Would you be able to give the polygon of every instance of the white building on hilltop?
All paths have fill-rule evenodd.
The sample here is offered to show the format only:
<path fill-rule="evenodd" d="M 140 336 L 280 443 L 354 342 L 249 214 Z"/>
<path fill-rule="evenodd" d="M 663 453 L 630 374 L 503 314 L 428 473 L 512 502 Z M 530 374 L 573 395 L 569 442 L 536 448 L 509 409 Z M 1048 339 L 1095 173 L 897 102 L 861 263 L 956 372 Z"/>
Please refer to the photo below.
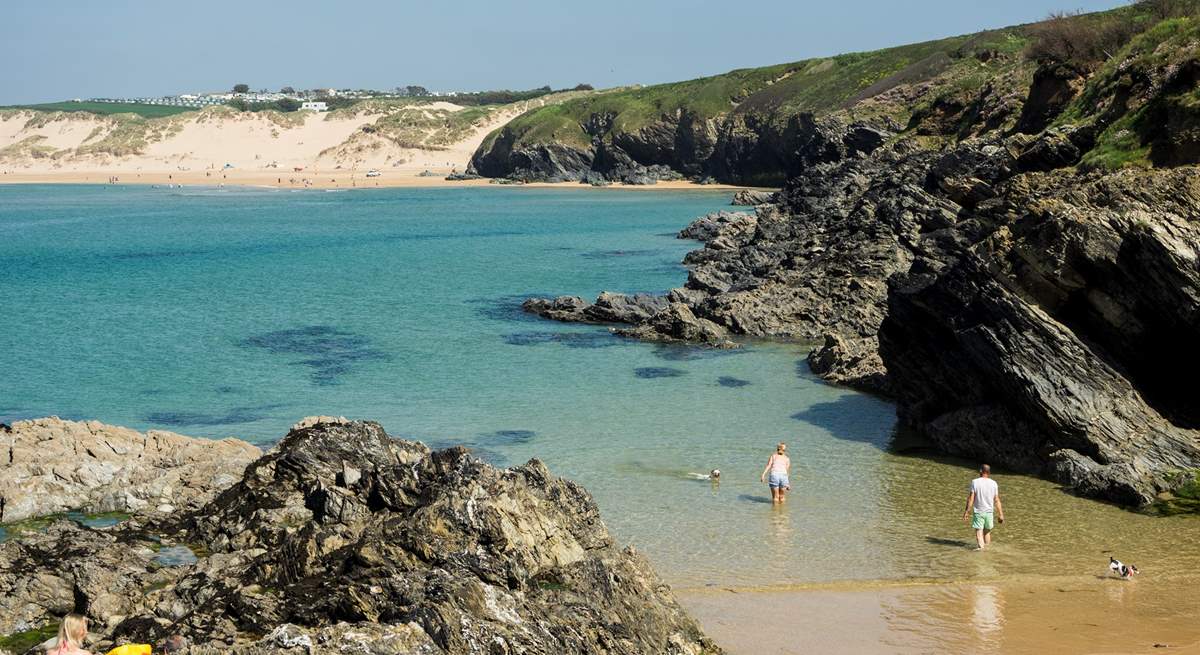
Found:
<path fill-rule="evenodd" d="M 301 110 L 310 110 L 320 112 L 329 111 L 326 102 L 322 101 L 306 101 L 301 104 Z"/>

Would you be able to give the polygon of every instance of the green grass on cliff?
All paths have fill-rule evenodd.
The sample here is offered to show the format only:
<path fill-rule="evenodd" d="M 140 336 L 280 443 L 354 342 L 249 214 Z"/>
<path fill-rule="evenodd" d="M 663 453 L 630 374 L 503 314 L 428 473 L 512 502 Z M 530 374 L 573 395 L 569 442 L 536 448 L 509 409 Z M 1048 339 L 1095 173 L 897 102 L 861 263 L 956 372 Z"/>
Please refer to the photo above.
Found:
<path fill-rule="evenodd" d="M 1090 14 L 1063 14 L 1044 22 L 871 51 L 818 58 L 672 83 L 601 93 L 528 112 L 488 137 L 480 151 L 485 152 L 502 135 L 517 148 L 554 143 L 586 149 L 593 141 L 586 126 L 599 120 L 612 123 L 612 134 L 633 133 L 660 122 L 663 117 L 684 114 L 704 119 L 741 117 L 755 131 L 784 135 L 790 121 L 804 115 L 839 115 L 848 120 L 881 121 L 905 130 L 906 137 L 964 138 L 978 133 L 980 112 L 1003 102 L 1019 102 L 1029 91 L 1037 66 L 1058 64 L 1088 75 L 1083 92 L 1056 121 L 1058 125 L 1094 125 L 1100 129 L 1094 148 L 1085 155 L 1080 168 L 1110 169 L 1133 166 L 1172 165 L 1200 161 L 1200 45 L 1200 0 L 1149 0 Z M 989 124 L 987 130 L 1009 130 L 1017 119 L 1014 112 L 1001 124 Z M 739 121 L 728 121 L 721 129 L 741 129 Z"/>
<path fill-rule="evenodd" d="M 865 52 L 844 54 L 758 68 L 737 70 L 705 78 L 602 93 L 535 110 L 518 117 L 506 127 L 519 144 L 558 143 L 585 148 L 592 140 L 583 126 L 595 116 L 610 116 L 615 132 L 635 132 L 665 116 L 683 112 L 706 120 L 735 113 L 751 114 L 783 124 L 790 117 L 804 113 L 821 115 L 847 108 L 903 84 L 911 84 L 942 76 L 974 89 L 995 77 L 998 67 L 1020 65 L 1020 53 L 1029 40 L 1020 27 Z M 905 120 L 911 108 L 899 102 L 887 110 Z M 484 146 L 497 138 L 494 133 Z M 987 51 L 989 57 L 975 57 Z"/>
<path fill-rule="evenodd" d="M 806 62 L 800 62 L 762 68 L 735 70 L 727 74 L 675 83 L 598 93 L 559 104 L 532 110 L 509 123 L 507 127 L 525 143 L 558 143 L 586 147 L 592 140 L 582 127 L 592 116 L 612 115 L 615 129 L 626 132 L 634 132 L 663 116 L 684 110 L 705 119 L 728 113 L 742 100 L 759 90 L 798 71 Z"/>
<path fill-rule="evenodd" d="M 1200 17 L 1186 16 L 1160 21 L 1133 38 L 1124 48 L 1109 59 L 1088 81 L 1082 93 L 1055 122 L 1060 125 L 1083 126 L 1099 122 L 1103 128 L 1093 149 L 1085 155 L 1081 163 L 1082 168 L 1113 169 L 1132 166 L 1140 167 L 1177 163 L 1181 150 L 1200 151 L 1200 91 L 1192 77 L 1200 65 Z"/>

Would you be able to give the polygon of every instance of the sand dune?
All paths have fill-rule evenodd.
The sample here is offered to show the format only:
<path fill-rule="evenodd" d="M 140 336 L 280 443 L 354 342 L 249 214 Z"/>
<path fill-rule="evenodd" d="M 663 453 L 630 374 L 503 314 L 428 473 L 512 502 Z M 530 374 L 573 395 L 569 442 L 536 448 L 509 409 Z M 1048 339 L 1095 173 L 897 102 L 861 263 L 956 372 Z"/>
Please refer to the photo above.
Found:
<path fill-rule="evenodd" d="M 487 134 L 530 108 L 560 101 L 579 94 L 563 93 L 509 105 L 486 107 L 465 107 L 446 102 L 369 101 L 348 109 L 325 113 L 238 112 L 221 106 L 163 118 L 145 119 L 130 115 L 100 116 L 84 113 L 47 113 L 21 110 L 0 112 L 0 181 L 74 180 L 101 181 L 114 174 L 130 182 L 130 175 L 160 181 L 198 181 L 252 179 L 261 181 L 289 179 L 296 183 L 349 183 L 352 177 L 365 179 L 365 171 L 378 168 L 387 177 L 411 177 L 426 169 L 443 176 L 453 170 L 464 171 L 472 154 Z"/>

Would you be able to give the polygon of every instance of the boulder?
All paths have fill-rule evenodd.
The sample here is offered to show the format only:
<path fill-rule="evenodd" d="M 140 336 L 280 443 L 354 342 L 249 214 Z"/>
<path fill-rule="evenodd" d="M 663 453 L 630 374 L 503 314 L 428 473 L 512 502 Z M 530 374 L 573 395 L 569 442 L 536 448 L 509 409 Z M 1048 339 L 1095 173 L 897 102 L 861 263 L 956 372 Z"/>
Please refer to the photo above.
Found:
<path fill-rule="evenodd" d="M 617 333 L 621 335 L 651 341 L 697 343 L 720 349 L 730 349 L 739 347 L 729 337 L 729 332 L 724 328 L 706 319 L 697 317 L 686 304 L 672 303 L 666 308 L 633 327 L 618 329 Z"/>
<path fill-rule="evenodd" d="M 650 294 L 635 294 L 631 295 L 609 292 L 601 292 L 593 304 L 583 310 L 584 315 L 597 322 L 620 323 L 627 323 L 631 324 L 641 322 L 665 308 L 668 304 L 664 297 Z"/>
<path fill-rule="evenodd" d="M 824 343 L 810 351 L 807 361 L 812 371 L 827 381 L 885 395 L 889 394 L 887 370 L 878 351 L 878 343 L 875 337 L 853 337 L 847 338 L 838 334 L 827 334 Z"/>
<path fill-rule="evenodd" d="M 172 510 L 202 504 L 238 479 L 246 465 L 262 454 L 259 448 L 237 439 L 214 440 L 188 437 L 155 429 L 144 433 L 95 421 L 75 422 L 53 417 L 15 422 L 12 426 L 0 426 L 0 442 L 7 452 L 7 463 L 0 471 L 0 521 L 9 522 L 72 510 L 94 513 L 109 512 L 137 512 L 149 509 Z"/>
<path fill-rule="evenodd" d="M 752 206 L 774 202 L 774 192 L 751 189 L 739 189 L 734 195 L 731 204 L 737 206 Z"/>

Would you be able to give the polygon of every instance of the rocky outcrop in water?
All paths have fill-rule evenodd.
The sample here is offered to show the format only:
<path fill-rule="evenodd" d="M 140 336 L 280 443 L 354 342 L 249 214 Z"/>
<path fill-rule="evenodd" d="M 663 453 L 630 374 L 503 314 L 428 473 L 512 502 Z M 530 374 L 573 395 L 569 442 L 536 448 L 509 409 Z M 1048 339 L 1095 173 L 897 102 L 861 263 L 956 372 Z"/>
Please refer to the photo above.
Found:
<path fill-rule="evenodd" d="M 542 298 L 529 298 L 522 303 L 523 310 L 548 319 L 566 322 L 624 324 L 630 326 L 613 330 L 620 335 L 643 340 L 665 342 L 692 342 L 723 349 L 736 348 L 727 330 L 709 320 L 697 317 L 686 304 L 674 296 L 659 296 L 648 294 L 629 295 L 603 291 L 594 303 L 589 303 L 577 296 L 560 296 L 552 299 Z"/>
<path fill-rule="evenodd" d="M 338 652 L 403 653 L 719 653 L 635 550 L 619 548 L 605 529 L 594 501 L 579 485 L 555 477 L 536 459 L 513 469 L 496 469 L 458 448 L 435 452 L 418 443 L 392 440 L 377 423 L 324 419 L 295 428 L 271 452 L 249 465 L 242 479 L 200 509 L 163 518 L 140 518 L 101 532 L 62 521 L 44 533 L 0 544 L 0 635 L 38 628 L 70 609 L 88 614 L 101 649 L 123 641 L 157 643 L 170 634 L 183 634 L 203 652 L 254 653 Z M 184 544 L 199 556 L 197 562 L 165 567 L 158 560 L 171 544 Z"/>
<path fill-rule="evenodd" d="M 603 291 L 592 304 L 576 296 L 561 296 L 553 299 L 535 298 L 528 299 L 522 303 L 523 310 L 552 320 L 567 322 L 604 323 L 638 323 L 656 314 L 666 308 L 669 304 L 665 298 L 650 294 L 637 294 L 629 295 Z"/>
<path fill-rule="evenodd" d="M 214 440 L 193 438 L 156 430 L 143 433 L 94 421 L 79 422 L 48 418 L 16 422 L 11 426 L 0 426 L 0 444 L 6 456 L 4 467 L 0 468 L 0 523 L 74 510 L 92 513 L 156 511 L 169 512 L 202 504 L 240 477 L 245 466 L 262 454 L 256 446 L 234 439 Z"/>
<path fill-rule="evenodd" d="M 1200 174 L 1194 169 L 1068 172 L 1096 144 L 1097 125 L 1051 127 L 1035 136 L 992 131 L 937 150 L 907 140 L 808 167 L 789 181 L 770 205 L 758 206 L 753 214 L 719 213 L 700 218 L 680 234 L 705 243 L 684 259 L 690 270 L 685 286 L 667 293 L 667 300 L 728 334 L 812 340 L 819 344 L 808 359 L 814 371 L 832 381 L 895 397 L 903 427 L 943 451 L 1053 478 L 1082 494 L 1140 506 L 1179 485 L 1200 463 L 1200 416 L 1180 380 L 1199 363 L 1200 311 Z M 643 320 L 623 335 L 708 341 L 663 322 Z M 1138 102 L 1152 108 L 1159 100 L 1139 96 Z"/>

